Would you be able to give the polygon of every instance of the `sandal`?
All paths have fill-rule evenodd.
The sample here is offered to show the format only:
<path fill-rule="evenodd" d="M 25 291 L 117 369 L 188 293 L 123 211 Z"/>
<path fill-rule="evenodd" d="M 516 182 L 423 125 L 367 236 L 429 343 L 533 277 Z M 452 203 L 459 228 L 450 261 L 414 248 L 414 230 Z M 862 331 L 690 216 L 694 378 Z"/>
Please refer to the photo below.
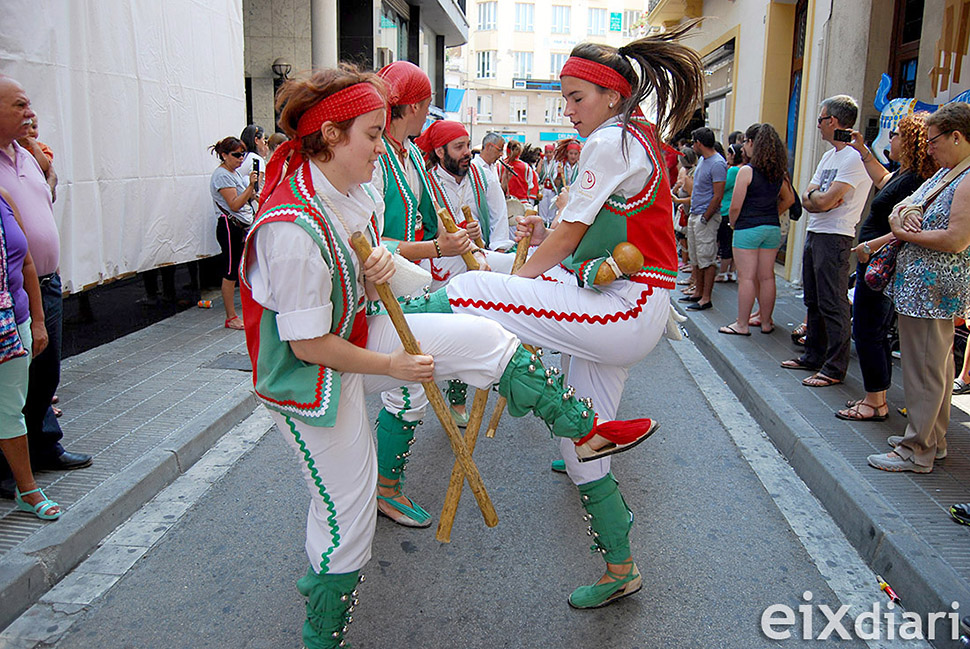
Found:
<path fill-rule="evenodd" d="M 18 488 L 15 491 L 15 502 L 18 509 L 27 512 L 32 513 L 42 520 L 57 520 L 61 515 L 60 506 L 55 502 L 46 497 L 41 488 L 38 488 L 21 493 Z M 32 494 L 39 493 L 42 499 L 38 504 L 32 505 L 23 500 L 23 496 Z M 58 512 L 50 513 L 50 509 L 58 508 Z"/>
<path fill-rule="evenodd" d="M 835 385 L 842 384 L 844 380 L 836 379 L 824 375 L 817 372 L 816 373 L 802 381 L 802 384 L 807 387 L 827 387 Z"/>
<path fill-rule="evenodd" d="M 787 369 L 817 372 L 818 368 L 807 365 L 797 358 L 784 361 L 780 364 L 781 367 Z"/>
<path fill-rule="evenodd" d="M 718 332 L 722 334 L 742 336 L 749 336 L 751 335 L 750 331 L 746 332 L 742 332 L 735 329 L 734 326 L 735 323 L 731 323 L 731 324 L 723 326 L 718 329 Z"/>
<path fill-rule="evenodd" d="M 844 410 L 837 411 L 835 415 L 838 419 L 849 421 L 874 421 L 879 422 L 888 420 L 889 413 L 888 404 L 884 403 L 878 406 L 873 406 L 860 400 L 854 405 Z M 863 407 L 867 408 L 872 412 L 865 416 L 860 409 Z M 879 411 L 885 407 L 885 413 L 879 415 Z"/>
<path fill-rule="evenodd" d="M 608 565 L 606 575 L 612 580 L 604 583 L 578 587 L 568 598 L 568 602 L 571 607 L 579 609 L 587 609 L 603 607 L 617 600 L 638 592 L 642 587 L 642 580 L 638 569 L 631 558 L 622 564 L 632 564 L 629 572 L 623 574 L 614 572 Z"/>
<path fill-rule="evenodd" d="M 377 499 L 387 503 L 401 514 L 397 519 L 385 512 L 379 507 L 377 508 L 378 514 L 387 518 L 393 522 L 406 527 L 419 528 L 428 528 L 431 524 L 431 515 L 419 505 L 408 498 L 410 505 L 399 502 L 393 499 L 403 496 L 399 489 L 398 492 L 392 496 L 383 496 L 378 494 Z"/>
<path fill-rule="evenodd" d="M 762 328 L 761 329 L 761 333 L 764 334 L 771 334 L 775 330 L 775 326 L 772 324 L 768 329 Z"/>
<path fill-rule="evenodd" d="M 238 316 L 233 317 L 225 319 L 224 327 L 228 329 L 239 330 L 244 330 L 244 325 L 243 320 Z"/>
<path fill-rule="evenodd" d="M 794 328 L 791 333 L 791 337 L 793 342 L 797 344 L 805 344 L 799 340 L 804 338 L 807 333 L 807 324 L 803 322 Z"/>
<path fill-rule="evenodd" d="M 626 421 L 620 420 L 613 420 L 598 424 L 594 422 L 593 428 L 586 436 L 574 441 L 577 456 L 580 462 L 587 462 L 628 450 L 638 445 L 656 432 L 660 424 L 655 420 L 646 418 Z M 594 450 L 589 443 L 590 439 L 597 434 L 608 442 L 602 447 Z"/>

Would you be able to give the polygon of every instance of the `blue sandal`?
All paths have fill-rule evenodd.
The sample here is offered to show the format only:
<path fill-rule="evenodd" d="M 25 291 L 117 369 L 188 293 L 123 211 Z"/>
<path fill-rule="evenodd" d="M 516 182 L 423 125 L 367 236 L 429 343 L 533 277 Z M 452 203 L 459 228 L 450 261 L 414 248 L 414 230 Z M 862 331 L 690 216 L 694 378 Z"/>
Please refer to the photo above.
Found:
<path fill-rule="evenodd" d="M 19 510 L 35 514 L 39 518 L 45 520 L 56 520 L 60 518 L 62 511 L 58 511 L 55 513 L 48 513 L 52 509 L 61 507 L 57 503 L 46 497 L 41 488 L 38 488 L 22 493 L 17 488 L 15 491 L 15 501 L 16 505 Z M 32 494 L 39 493 L 42 500 L 35 505 L 32 505 L 23 500 L 23 496 Z"/>

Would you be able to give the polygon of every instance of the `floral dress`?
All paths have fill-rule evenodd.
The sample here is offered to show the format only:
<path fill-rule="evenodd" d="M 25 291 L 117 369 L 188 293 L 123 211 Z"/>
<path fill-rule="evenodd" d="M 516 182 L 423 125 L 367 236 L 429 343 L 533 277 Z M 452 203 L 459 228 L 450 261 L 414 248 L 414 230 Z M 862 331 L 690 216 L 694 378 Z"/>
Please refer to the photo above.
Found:
<path fill-rule="evenodd" d="M 905 243 L 898 254 L 895 277 L 886 291 L 894 301 L 897 313 L 915 318 L 948 319 L 967 316 L 970 312 L 970 248 L 958 253 L 951 253 L 934 250 L 912 243 Z M 923 230 L 943 230 L 947 228 L 950 220 L 950 208 L 957 186 L 967 178 L 970 169 L 956 178 L 925 210 L 922 226 Z M 912 196 L 912 202 L 919 203 L 949 170 L 941 169 L 921 186 Z"/>

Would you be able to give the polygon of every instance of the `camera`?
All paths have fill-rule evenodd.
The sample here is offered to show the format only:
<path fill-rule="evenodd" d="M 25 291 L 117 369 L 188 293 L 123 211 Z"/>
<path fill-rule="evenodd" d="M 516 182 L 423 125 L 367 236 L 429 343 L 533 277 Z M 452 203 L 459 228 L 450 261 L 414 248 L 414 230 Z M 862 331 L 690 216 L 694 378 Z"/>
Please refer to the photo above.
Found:
<path fill-rule="evenodd" d="M 833 134 L 833 138 L 835 141 L 846 142 L 846 143 L 851 142 L 852 138 L 852 131 L 848 129 L 835 129 Z"/>

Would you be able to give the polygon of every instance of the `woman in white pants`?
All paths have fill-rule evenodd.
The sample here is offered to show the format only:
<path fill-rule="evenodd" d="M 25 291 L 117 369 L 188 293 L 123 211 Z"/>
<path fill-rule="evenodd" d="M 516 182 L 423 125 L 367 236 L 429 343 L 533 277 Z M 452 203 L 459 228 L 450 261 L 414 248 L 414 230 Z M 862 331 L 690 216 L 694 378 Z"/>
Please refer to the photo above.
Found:
<path fill-rule="evenodd" d="M 299 591 L 308 598 L 302 640 L 309 649 L 343 646 L 361 568 L 369 560 L 376 519 L 377 466 L 373 432 L 365 410 L 364 393 L 388 390 L 406 383 L 455 377 L 481 389 L 497 383 L 513 415 L 532 411 L 545 420 L 553 434 L 574 439 L 574 453 L 590 460 L 635 446 L 655 429 L 651 420 L 599 421 L 593 409 L 566 391 L 557 377 L 546 377 L 538 357 L 527 352 L 513 335 L 488 318 L 420 312 L 407 318 L 427 355 L 405 354 L 387 315 L 365 316 L 367 296 L 374 297 L 373 284 L 387 282 L 395 272 L 391 253 L 378 243 L 382 216 L 381 198 L 365 186 L 384 147 L 382 140 L 386 111 L 383 84 L 377 76 L 345 65 L 339 69 L 314 71 L 308 79 L 288 81 L 276 96 L 283 128 L 293 138 L 278 148 L 267 169 L 266 199 L 248 236 L 240 274 L 247 339 L 255 391 L 302 462 L 303 473 L 311 495 L 306 544 L 311 569 L 298 582 Z M 355 231 L 364 232 L 375 248 L 364 264 L 357 262 L 348 240 Z M 442 293 L 422 300 L 428 312 L 441 310 Z"/>

